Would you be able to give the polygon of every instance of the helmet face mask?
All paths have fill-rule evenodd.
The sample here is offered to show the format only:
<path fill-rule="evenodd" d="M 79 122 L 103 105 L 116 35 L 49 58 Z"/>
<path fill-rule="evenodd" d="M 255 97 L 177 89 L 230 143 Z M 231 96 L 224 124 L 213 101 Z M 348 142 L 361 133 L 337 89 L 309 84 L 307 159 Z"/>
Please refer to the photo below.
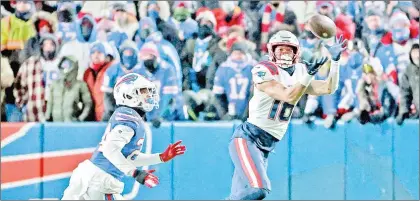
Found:
<path fill-rule="evenodd" d="M 114 96 L 117 105 L 130 107 L 133 108 L 139 108 L 146 112 L 150 112 L 154 108 L 159 109 L 159 96 L 155 84 L 154 84 L 145 78 L 139 75 L 134 73 L 130 73 L 120 78 L 114 88 Z"/>
<path fill-rule="evenodd" d="M 287 68 L 297 63 L 298 61 L 299 52 L 300 48 L 298 39 L 295 35 L 288 31 L 278 31 L 275 35 L 271 37 L 267 45 L 269 56 L 269 60 L 275 63 L 282 68 Z"/>

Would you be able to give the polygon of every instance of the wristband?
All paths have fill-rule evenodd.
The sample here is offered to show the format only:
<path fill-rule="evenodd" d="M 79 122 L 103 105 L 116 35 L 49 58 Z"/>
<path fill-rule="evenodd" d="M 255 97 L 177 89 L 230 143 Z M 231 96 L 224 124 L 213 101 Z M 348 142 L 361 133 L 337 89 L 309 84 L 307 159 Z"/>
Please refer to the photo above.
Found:
<path fill-rule="evenodd" d="M 312 80 L 314 76 L 312 75 L 306 74 L 299 80 L 300 84 L 304 85 L 305 87 L 309 86 L 309 85 Z"/>

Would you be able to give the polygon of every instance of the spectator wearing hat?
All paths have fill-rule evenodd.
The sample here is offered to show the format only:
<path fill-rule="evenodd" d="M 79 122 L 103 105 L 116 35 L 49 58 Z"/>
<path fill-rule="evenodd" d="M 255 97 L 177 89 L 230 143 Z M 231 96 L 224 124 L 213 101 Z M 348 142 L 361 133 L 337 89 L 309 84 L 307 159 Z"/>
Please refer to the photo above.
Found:
<path fill-rule="evenodd" d="M 157 30 L 156 25 L 152 19 L 148 17 L 145 17 L 140 20 L 140 28 L 135 38 L 135 42 L 136 40 L 139 48 L 141 48 L 144 43 L 150 42 L 155 44 L 158 49 L 159 54 L 161 59 L 169 63 L 170 65 L 175 67 L 177 75 L 180 81 L 179 86 L 180 88 L 182 85 L 182 76 L 181 63 L 178 51 L 169 41 L 165 40 L 161 32 Z"/>
<path fill-rule="evenodd" d="M 47 98 L 49 91 L 49 87 L 54 79 L 58 78 L 56 58 L 57 58 L 58 42 L 54 35 L 46 34 L 41 37 L 40 43 L 41 45 L 40 53 L 36 54 L 25 60 L 20 68 L 14 83 L 15 88 L 14 89 L 15 105 L 23 112 L 24 121 L 29 122 L 42 122 L 46 120 L 45 115 Z"/>
<path fill-rule="evenodd" d="M 366 63 L 362 66 L 363 72 L 362 78 L 360 79 L 356 88 L 356 92 L 358 99 L 359 103 L 359 107 L 357 109 L 358 118 L 361 124 L 371 123 L 375 124 L 383 122 L 387 118 L 391 116 L 395 111 L 394 107 L 395 103 L 394 99 L 391 99 L 385 94 L 390 93 L 386 90 L 381 90 L 386 87 L 385 83 L 381 79 L 382 70 L 379 66 Z"/>
<path fill-rule="evenodd" d="M 101 121 L 108 121 L 112 114 L 115 110 L 115 101 L 113 97 L 113 89 L 118 79 L 127 74 L 133 72 L 137 72 L 140 67 L 138 60 L 138 56 L 139 54 L 136 45 L 133 41 L 125 40 L 119 47 L 120 62 L 108 68 L 105 75 L 103 84 L 100 91 L 104 92 L 104 114 Z"/>
<path fill-rule="evenodd" d="M 77 35 L 77 38 L 67 42 L 62 47 L 60 53 L 61 56 L 71 56 L 75 57 L 78 62 L 79 70 L 78 79 L 81 80 L 83 79 L 84 72 L 89 65 L 90 59 L 90 50 L 91 46 L 97 39 L 96 34 L 97 36 L 96 23 L 92 16 L 88 15 L 84 15 L 81 19 L 77 21 L 76 31 Z"/>
<path fill-rule="evenodd" d="M 178 86 L 179 81 L 176 75 L 175 68 L 160 58 L 159 53 L 155 44 L 151 43 L 147 43 L 141 47 L 139 54 L 140 62 L 141 66 L 137 72 L 155 84 L 157 88 L 158 94 L 160 94 L 160 98 L 159 109 L 154 110 L 146 114 L 147 120 L 152 122 L 155 127 L 159 127 L 160 123 L 165 120 L 170 121 L 177 120 L 181 120 L 185 119 L 185 115 L 183 111 L 183 100 L 180 88 Z"/>
<path fill-rule="evenodd" d="M 118 30 L 119 30 L 125 33 L 129 39 L 133 39 L 135 33 L 138 28 L 138 24 L 135 11 L 129 12 L 128 6 L 129 7 L 134 7 L 134 3 L 121 2 L 117 2 L 113 4 L 112 9 L 112 13 L 113 19 Z"/>
<path fill-rule="evenodd" d="M 0 47 L 2 56 L 8 59 L 10 66 L 12 68 L 15 78 L 21 66 L 22 62 L 19 57 L 20 53 L 24 47 L 27 40 L 28 40 L 36 34 L 31 17 L 35 9 L 34 3 L 31 1 L 23 1 L 19 0 L 13 5 L 12 5 L 15 9 L 13 14 L 8 16 L 1 19 L 1 42 Z M 18 117 L 21 116 L 20 111 L 15 105 L 15 99 L 13 93 L 13 86 L 8 88 L 5 91 L 6 114 L 20 114 L 15 116 L 16 118 L 8 115 L 8 121 L 14 120 L 19 121 L 22 119 Z"/>
<path fill-rule="evenodd" d="M 395 12 L 391 17 L 389 23 L 390 32 L 385 35 L 383 39 L 380 47 L 378 47 L 376 56 L 380 61 L 386 73 L 386 78 L 387 90 L 394 100 L 399 100 L 400 96 L 398 83 L 405 70 L 410 63 L 410 50 L 414 42 L 419 40 L 412 37 L 410 30 L 410 24 L 409 20 L 405 14 L 401 12 Z M 388 42 L 392 42 L 389 45 Z"/>
<path fill-rule="evenodd" d="M 181 53 L 181 61 L 183 69 L 183 90 L 192 90 L 196 92 L 203 88 L 206 88 L 207 84 L 207 79 L 206 75 L 210 66 L 218 66 L 227 59 L 227 53 L 220 49 L 219 43 L 220 37 L 215 34 L 216 19 L 211 11 L 207 10 L 198 11 L 197 20 L 199 24 L 198 35 L 197 39 L 191 39 L 187 41 L 185 46 Z"/>
<path fill-rule="evenodd" d="M 242 26 L 231 26 L 227 32 L 225 37 L 219 41 L 219 47 L 222 51 L 217 52 L 215 58 L 222 59 L 224 58 L 224 60 L 217 60 L 209 66 L 206 76 L 207 80 L 206 87 L 208 89 L 212 89 L 216 72 L 221 63 L 225 62 L 229 55 L 230 55 L 233 44 L 238 42 L 243 44 L 247 49 L 246 53 L 249 59 L 253 59 L 258 60 L 259 56 L 256 52 L 256 44 L 249 40 L 245 39 L 245 32 Z"/>
<path fill-rule="evenodd" d="M 103 85 L 106 72 L 108 68 L 114 64 L 114 59 L 112 47 L 108 43 L 104 42 L 95 42 L 90 49 L 90 62 L 88 67 L 84 73 L 83 79 L 87 84 L 93 101 L 94 109 L 94 115 L 93 119 L 96 121 L 101 121 L 104 113 L 104 93 L 101 89 Z"/>
<path fill-rule="evenodd" d="M 77 25 L 76 21 L 77 19 L 76 10 L 76 6 L 74 3 L 70 2 L 61 2 L 57 4 L 57 9 L 58 29 L 56 35 L 58 38 L 61 44 L 62 45 L 77 38 Z"/>
<path fill-rule="evenodd" d="M 173 27 L 168 21 L 171 16 L 169 3 L 166 1 L 139 1 L 139 10 L 140 18 L 149 17 L 155 22 L 158 31 L 162 33 L 164 39 L 170 42 L 178 50 L 182 50 L 183 44 L 178 35 L 178 30 Z"/>
<path fill-rule="evenodd" d="M 230 54 L 227 60 L 221 64 L 221 66 L 217 69 L 213 88 L 212 90 L 216 97 L 218 107 L 218 115 L 221 119 L 228 120 L 238 119 L 245 120 L 248 116 L 248 103 L 251 97 L 252 79 L 251 69 L 257 62 L 251 58 L 247 45 L 241 42 L 235 42 L 230 49 Z M 224 94 L 225 98 L 222 97 Z"/>
<path fill-rule="evenodd" d="M 69 57 L 65 56 L 60 61 L 58 65 L 61 74 L 60 79 L 54 81 L 51 86 L 48 100 L 47 104 L 46 119 L 56 122 L 80 122 L 85 121 L 91 111 L 92 107 L 92 101 L 89 90 L 85 82 L 77 79 L 78 69 L 78 63 L 73 57 Z"/>
<path fill-rule="evenodd" d="M 32 17 L 32 21 L 34 25 L 36 31 L 36 35 L 30 38 L 25 44 L 24 48 L 20 53 L 20 58 L 21 62 L 22 62 L 27 59 L 31 56 L 37 53 L 40 53 L 40 39 L 42 35 L 46 33 L 53 34 L 57 31 L 58 23 L 58 22 L 55 16 L 50 13 L 43 11 L 37 11 Z"/>
<path fill-rule="evenodd" d="M 365 47 L 368 52 L 371 56 L 376 56 L 377 52 L 377 49 L 382 45 L 381 42 L 386 32 L 384 28 L 383 14 L 380 12 L 374 9 L 369 9 L 371 10 L 368 10 L 365 18 L 364 19 L 365 23 L 363 24 L 362 39 L 365 45 Z"/>
<path fill-rule="evenodd" d="M 267 43 L 271 34 L 273 34 L 281 30 L 287 30 L 297 35 L 298 33 L 298 27 L 297 20 L 296 16 L 292 10 L 288 8 L 286 3 L 282 1 L 270 1 L 270 2 L 261 7 L 260 14 L 262 15 L 261 26 L 261 33 L 260 48 L 263 54 L 267 52 Z"/>
<path fill-rule="evenodd" d="M 420 82 L 419 75 L 420 68 L 419 59 L 420 61 L 419 54 L 419 43 L 414 43 L 411 49 L 410 54 L 410 64 L 402 76 L 400 84 L 401 97 L 400 101 L 399 110 L 399 114 L 396 119 L 396 121 L 400 126 L 406 118 L 413 116 L 418 118 L 420 109 L 419 96 L 419 80 Z M 414 106 L 415 112 L 412 112 L 412 106 Z"/>
<path fill-rule="evenodd" d="M 219 1 L 219 8 L 213 9 L 212 12 L 214 13 L 217 22 L 216 31 L 217 34 L 222 37 L 225 36 L 229 28 L 233 26 L 239 26 L 243 28 L 245 28 L 245 16 L 243 12 L 239 6 L 238 7 L 237 2 L 233 1 Z"/>
<path fill-rule="evenodd" d="M 182 41 L 185 41 L 191 38 L 195 35 L 196 36 L 198 29 L 198 25 L 196 21 L 191 18 L 191 8 L 187 8 L 188 2 L 183 1 L 177 2 L 179 1 L 175 2 L 174 3 L 174 7 L 173 16 L 169 19 L 168 23 L 172 25 L 178 32 L 179 39 Z"/>

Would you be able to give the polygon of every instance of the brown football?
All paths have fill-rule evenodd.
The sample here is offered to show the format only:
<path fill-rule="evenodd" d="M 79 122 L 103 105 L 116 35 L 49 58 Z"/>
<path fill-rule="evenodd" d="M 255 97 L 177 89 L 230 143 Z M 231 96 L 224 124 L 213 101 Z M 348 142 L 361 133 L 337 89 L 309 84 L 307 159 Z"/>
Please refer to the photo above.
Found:
<path fill-rule="evenodd" d="M 322 15 L 316 14 L 309 19 L 308 24 L 310 29 L 313 34 L 320 38 L 324 39 L 328 39 L 335 36 L 336 34 L 336 26 L 334 22 L 329 17 Z"/>

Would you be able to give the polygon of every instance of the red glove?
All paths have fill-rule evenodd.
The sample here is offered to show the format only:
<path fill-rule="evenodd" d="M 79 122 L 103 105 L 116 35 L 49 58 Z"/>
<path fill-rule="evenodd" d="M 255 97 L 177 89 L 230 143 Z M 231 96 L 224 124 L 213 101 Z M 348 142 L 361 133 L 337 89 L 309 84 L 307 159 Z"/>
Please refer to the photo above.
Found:
<path fill-rule="evenodd" d="M 161 152 L 160 157 L 161 161 L 166 162 L 170 160 L 179 155 L 181 155 L 185 153 L 186 149 L 187 148 L 183 145 L 181 145 L 179 144 L 183 141 L 180 140 L 174 144 L 170 144 L 166 150 L 162 153 Z"/>
<path fill-rule="evenodd" d="M 155 170 L 146 170 L 148 171 L 142 170 L 143 171 L 136 170 L 133 175 L 134 178 L 140 183 L 150 188 L 152 188 L 158 185 L 159 183 L 158 177 L 152 174 Z"/>

